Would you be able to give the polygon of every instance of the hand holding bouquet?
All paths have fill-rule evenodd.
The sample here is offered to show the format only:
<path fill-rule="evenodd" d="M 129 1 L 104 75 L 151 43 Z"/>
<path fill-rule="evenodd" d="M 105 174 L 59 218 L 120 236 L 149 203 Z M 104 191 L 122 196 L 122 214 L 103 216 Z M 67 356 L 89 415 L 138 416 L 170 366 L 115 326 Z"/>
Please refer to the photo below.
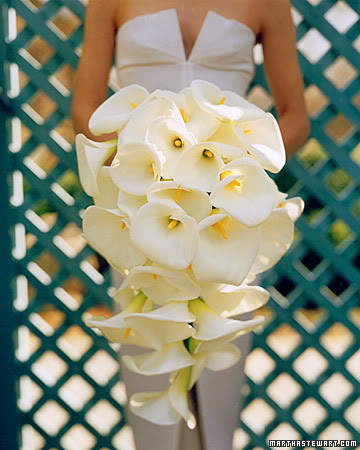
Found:
<path fill-rule="evenodd" d="M 83 216 L 83 232 L 90 245 L 106 259 L 110 265 L 124 274 L 125 279 L 113 298 L 122 305 L 122 312 L 110 318 L 92 317 L 86 321 L 88 326 L 98 328 L 110 342 L 136 345 L 152 350 L 136 356 L 123 356 L 123 363 L 132 371 L 147 376 L 169 373 L 170 381 L 166 391 L 138 393 L 130 399 L 130 407 L 133 413 L 154 423 L 166 425 L 176 423 L 183 417 L 190 427 L 195 423 L 188 407 L 187 394 L 205 368 L 217 371 L 231 367 L 240 359 L 240 351 L 231 341 L 257 328 L 265 318 L 261 316 L 248 321 L 232 320 L 233 316 L 258 309 L 268 301 L 269 293 L 263 288 L 250 285 L 258 274 L 270 269 L 290 247 L 293 239 L 295 221 L 303 211 L 303 202 L 299 197 L 288 199 L 266 172 L 278 173 L 285 163 L 285 151 L 277 122 L 270 113 L 266 113 L 231 91 L 222 91 L 212 83 L 196 80 L 179 93 L 158 90 L 152 93 L 137 85 L 125 87 L 104 102 L 91 116 L 89 127 L 94 135 L 116 132 L 119 139 L 106 142 L 91 141 L 83 135 L 77 135 L 76 145 L 80 178 L 84 191 L 94 199 L 94 206 L 88 207 Z M 111 166 L 103 165 L 115 153 Z"/>

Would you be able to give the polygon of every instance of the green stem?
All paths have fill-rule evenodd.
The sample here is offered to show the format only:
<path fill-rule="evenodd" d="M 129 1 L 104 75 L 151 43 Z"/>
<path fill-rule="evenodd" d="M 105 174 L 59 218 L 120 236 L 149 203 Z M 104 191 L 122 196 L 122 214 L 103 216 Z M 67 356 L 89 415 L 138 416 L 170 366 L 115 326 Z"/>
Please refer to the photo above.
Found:
<path fill-rule="evenodd" d="M 140 291 L 131 301 L 129 305 L 122 311 L 127 314 L 141 312 L 147 299 L 147 296 L 146 296 Z"/>

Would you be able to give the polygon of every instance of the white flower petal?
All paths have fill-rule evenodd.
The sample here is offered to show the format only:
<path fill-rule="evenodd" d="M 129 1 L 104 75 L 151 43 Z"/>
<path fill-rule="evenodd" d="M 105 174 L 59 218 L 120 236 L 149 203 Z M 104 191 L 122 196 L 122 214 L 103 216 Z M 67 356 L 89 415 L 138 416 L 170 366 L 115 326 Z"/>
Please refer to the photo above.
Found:
<path fill-rule="evenodd" d="M 147 130 L 153 120 L 159 118 L 160 116 L 171 117 L 179 122 L 183 121 L 181 115 L 177 107 L 173 101 L 168 99 L 156 99 L 145 103 L 136 108 L 130 118 L 123 130 L 120 137 L 122 143 L 127 143 L 133 141 L 145 141 Z"/>
<path fill-rule="evenodd" d="M 142 266 L 131 269 L 128 275 L 120 287 L 119 291 L 127 288 L 132 285 L 143 292 L 151 300 L 158 304 L 165 304 L 171 301 L 185 301 L 199 297 L 200 288 L 185 272 L 173 271 L 154 266 Z"/>
<path fill-rule="evenodd" d="M 160 152 L 164 160 L 162 171 L 163 178 L 172 178 L 177 169 L 177 163 L 181 155 L 189 148 L 196 143 L 196 139 L 188 132 L 183 121 L 184 120 L 178 121 L 172 118 L 163 117 L 159 117 L 153 120 L 148 129 L 146 135 L 146 141 L 155 145 L 158 152 Z"/>
<path fill-rule="evenodd" d="M 168 395 L 169 395 L 169 399 L 173 407 L 183 418 L 190 428 L 194 427 L 196 422 L 194 422 L 191 427 L 190 423 L 195 421 L 195 419 L 189 409 L 188 402 L 188 394 L 187 389 L 189 382 L 190 372 L 190 368 L 185 368 L 179 372 L 171 385 L 170 384 Z"/>
<path fill-rule="evenodd" d="M 134 107 L 142 103 L 149 94 L 147 90 L 141 86 L 133 84 L 125 87 L 121 89 L 106 100 L 96 109 L 90 118 L 89 125 L 90 130 L 95 136 L 120 130 L 128 120 L 134 109 Z"/>
<path fill-rule="evenodd" d="M 121 190 L 119 190 L 117 202 L 117 206 L 120 211 L 124 216 L 128 217 L 131 223 L 136 213 L 140 207 L 147 203 L 147 196 L 141 196 L 133 195 Z"/>
<path fill-rule="evenodd" d="M 235 128 L 233 124 L 221 123 L 217 130 L 209 137 L 209 141 L 221 143 L 227 145 L 238 148 L 244 151 L 246 151 L 249 145 L 246 140 L 242 141 L 240 134 L 235 132 Z"/>
<path fill-rule="evenodd" d="M 211 192 L 219 180 L 219 172 L 223 166 L 223 162 L 215 143 L 210 143 L 206 142 L 195 145 L 184 151 L 177 162 L 173 177 L 176 182 L 188 187 L 202 190 L 206 192 Z"/>
<path fill-rule="evenodd" d="M 198 280 L 237 285 L 241 284 L 247 275 L 255 260 L 259 247 L 260 232 L 259 227 L 254 227 L 250 228 L 224 214 L 215 214 L 205 219 L 198 225 L 199 233 L 199 244 L 193 260 L 191 264 L 193 272 Z"/>
<path fill-rule="evenodd" d="M 125 219 L 121 216 L 117 210 L 108 210 L 95 206 L 91 206 L 84 211 L 83 220 L 83 232 L 90 245 L 116 268 L 118 267 L 127 269 L 144 264 L 147 258 L 130 242 L 128 225 Z M 100 230 L 104 230 L 103 234 Z"/>
<path fill-rule="evenodd" d="M 227 105 L 235 107 L 238 107 L 242 109 L 244 113 L 240 121 L 241 122 L 245 120 L 254 120 L 262 117 L 267 113 L 255 105 L 251 103 L 241 96 L 234 92 L 226 90 L 222 92 L 225 97 Z"/>
<path fill-rule="evenodd" d="M 303 199 L 300 197 L 294 197 L 287 200 L 285 200 L 281 206 L 279 204 L 278 208 L 283 208 L 288 214 L 291 220 L 294 222 L 298 219 L 303 212 L 304 210 L 305 205 Z"/>
<path fill-rule="evenodd" d="M 198 240 L 198 233 L 195 220 L 189 216 L 159 203 L 148 203 L 139 209 L 133 221 L 130 232 L 130 239 L 149 259 L 163 266 L 178 270 L 186 269 L 189 265 L 196 251 Z M 172 221 L 176 226 L 172 228 L 169 226 Z"/>
<path fill-rule="evenodd" d="M 186 349 L 183 342 L 177 342 L 163 346 L 163 351 L 157 351 L 134 356 L 122 355 L 122 360 L 128 369 L 136 373 L 143 375 L 157 375 L 165 373 L 169 373 L 175 370 L 179 370 L 192 365 L 196 362 L 194 359 Z"/>
<path fill-rule="evenodd" d="M 92 141 L 82 134 L 77 134 L 75 142 L 77 159 L 77 165 L 81 184 L 84 190 L 89 196 L 93 196 L 98 193 L 97 178 L 99 172 L 101 168 L 107 160 L 116 150 L 117 140 L 101 142 Z"/>
<path fill-rule="evenodd" d="M 206 362 L 206 368 L 213 371 L 218 371 L 225 370 L 235 365 L 239 361 L 241 357 L 241 353 L 238 347 L 233 344 L 229 343 L 223 345 L 216 349 L 212 352 L 207 353 Z"/>
<path fill-rule="evenodd" d="M 195 320 L 195 316 L 189 311 L 188 304 L 184 302 L 171 302 L 163 306 L 146 313 L 133 313 L 130 317 L 137 317 L 162 322 L 187 323 L 193 322 Z M 130 315 L 126 316 L 129 317 Z"/>
<path fill-rule="evenodd" d="M 146 420 L 158 425 L 171 425 L 175 424 L 181 420 L 181 416 L 173 407 L 168 395 L 168 389 L 161 392 L 146 392 L 134 394 L 130 399 L 129 406 L 132 413 Z"/>
<path fill-rule="evenodd" d="M 191 366 L 191 370 L 190 379 L 189 383 L 188 390 L 191 390 L 196 382 L 200 377 L 205 367 L 207 355 L 206 353 L 200 353 L 202 354 L 197 354 L 193 355 L 193 356 L 195 360 L 195 364 Z"/>
<path fill-rule="evenodd" d="M 217 184 L 210 197 L 210 201 L 213 206 L 222 208 L 226 211 L 233 217 L 248 227 L 252 227 L 260 224 L 266 220 L 272 212 L 275 201 L 275 191 L 273 183 L 266 173 L 256 161 L 248 157 L 245 157 L 234 160 L 223 167 L 221 173 L 230 172 L 236 174 L 225 178 Z"/>
<path fill-rule="evenodd" d="M 207 194 L 201 190 L 184 187 L 180 184 L 174 181 L 160 181 L 162 182 L 153 183 L 149 188 L 147 196 L 149 202 L 155 202 L 164 204 L 171 208 L 179 207 L 187 214 L 192 217 L 198 222 L 210 215 L 212 208 Z"/>
<path fill-rule="evenodd" d="M 226 96 L 224 100 L 224 94 L 215 84 L 202 80 L 192 80 L 191 85 L 192 93 L 195 100 L 202 109 L 212 114 L 221 121 L 230 122 L 237 121 L 243 116 L 244 112 L 242 109 L 236 106 L 228 106 Z"/>
<path fill-rule="evenodd" d="M 100 170 L 97 177 L 98 193 L 93 195 L 95 205 L 107 209 L 117 209 L 117 204 L 119 192 L 119 188 L 114 184 L 111 176 L 110 167 L 106 166 L 102 166 Z"/>
<path fill-rule="evenodd" d="M 130 194 L 140 196 L 145 195 L 148 189 L 153 182 L 158 180 L 161 173 L 162 163 L 155 147 L 147 143 L 139 142 L 134 142 L 120 145 L 116 160 L 111 167 L 111 175 L 114 182 L 118 188 Z"/>
<path fill-rule="evenodd" d="M 243 285 L 236 287 L 229 285 L 224 285 L 216 291 L 207 293 L 203 291 L 202 296 L 203 300 L 217 313 L 224 317 L 232 317 L 247 312 L 253 311 L 264 306 L 267 302 L 270 296 L 269 292 L 260 286 L 255 286 Z"/>

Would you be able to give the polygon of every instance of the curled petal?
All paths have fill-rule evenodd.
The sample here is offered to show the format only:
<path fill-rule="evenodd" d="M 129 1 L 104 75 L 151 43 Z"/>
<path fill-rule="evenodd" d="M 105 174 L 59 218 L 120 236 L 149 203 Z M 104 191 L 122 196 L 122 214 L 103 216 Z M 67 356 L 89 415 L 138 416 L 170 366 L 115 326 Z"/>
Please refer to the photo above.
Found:
<path fill-rule="evenodd" d="M 221 121 L 228 122 L 233 122 L 238 120 L 243 116 L 244 112 L 242 109 L 236 106 L 228 106 L 226 97 L 220 89 L 215 84 L 201 80 L 193 80 L 191 84 L 191 88 L 194 99 L 202 109 L 212 114 Z"/>
<path fill-rule="evenodd" d="M 279 204 L 278 208 L 281 208 L 285 210 L 288 214 L 291 220 L 294 222 L 299 218 L 302 213 L 303 213 L 305 204 L 304 203 L 303 199 L 300 197 L 294 197 L 284 201 L 281 205 L 281 207 Z"/>
<path fill-rule="evenodd" d="M 158 351 L 137 355 L 132 357 L 127 355 L 122 356 L 122 360 L 128 369 L 136 373 L 143 375 L 157 375 L 165 373 L 169 373 L 175 370 L 179 370 L 192 365 L 196 362 L 194 359 L 186 349 L 183 342 L 177 342 L 165 345 L 162 351 Z"/>
<path fill-rule="evenodd" d="M 153 182 L 158 180 L 161 174 L 162 166 L 162 162 L 154 146 L 147 143 L 139 142 L 131 142 L 133 143 L 124 144 L 120 146 L 116 159 L 111 167 L 111 175 L 114 182 L 118 188 L 130 194 L 140 196 L 145 195 L 148 189 Z"/>
<path fill-rule="evenodd" d="M 186 269 L 190 264 L 196 250 L 198 242 L 198 232 L 196 226 L 196 221 L 191 217 L 183 213 L 178 210 L 172 209 L 160 203 L 148 203 L 139 209 L 133 221 L 130 232 L 130 239 L 149 259 L 163 266 L 178 270 Z"/>
<path fill-rule="evenodd" d="M 207 217 L 211 214 L 212 207 L 209 200 L 209 196 L 204 192 L 198 189 L 191 189 L 180 184 L 174 181 L 160 181 L 162 182 L 153 183 L 149 188 L 147 196 L 149 202 L 155 202 L 164 204 L 171 208 L 181 208 L 188 215 L 194 218 L 198 222 Z"/>
<path fill-rule="evenodd" d="M 116 131 L 118 131 L 125 125 L 134 109 L 138 105 L 142 103 L 149 94 L 149 92 L 143 87 L 134 84 L 124 87 L 110 97 L 97 108 L 90 118 L 89 125 L 90 131 L 95 135 L 99 135 Z"/>
<path fill-rule="evenodd" d="M 213 371 L 218 371 L 225 370 L 235 365 L 239 361 L 241 357 L 241 353 L 239 349 L 236 345 L 230 343 L 226 343 L 219 347 L 212 352 L 207 353 L 206 362 L 206 368 Z"/>
<path fill-rule="evenodd" d="M 215 214 L 201 221 L 198 226 L 199 232 L 199 244 L 192 263 L 192 268 L 195 275 L 198 280 L 203 281 L 240 285 L 247 275 L 255 260 L 259 247 L 260 231 L 259 227 L 254 227 L 250 228 L 231 218 L 225 214 Z"/>
<path fill-rule="evenodd" d="M 245 120 L 254 120 L 262 117 L 267 113 L 255 105 L 251 103 L 241 96 L 234 92 L 223 90 L 223 96 L 225 97 L 227 105 L 240 108 L 244 112 L 239 122 L 243 122 Z"/>
<path fill-rule="evenodd" d="M 238 221 L 249 227 L 252 227 L 260 224 L 266 220 L 272 212 L 275 201 L 275 188 L 270 178 L 257 162 L 248 157 L 245 157 L 234 160 L 223 167 L 222 173 L 233 173 L 234 175 L 227 176 L 222 181 L 217 184 L 210 197 L 210 201 L 214 207 L 222 208 Z"/>
<path fill-rule="evenodd" d="M 120 287 L 119 291 L 126 289 L 131 285 L 140 290 L 151 300 L 160 305 L 168 303 L 170 301 L 184 301 L 197 298 L 200 292 L 199 286 L 184 272 L 169 270 L 154 266 L 140 266 L 130 270 L 129 274 Z"/>
<path fill-rule="evenodd" d="M 161 392 L 146 392 L 134 394 L 131 398 L 129 403 L 131 412 L 136 415 L 146 420 L 158 425 L 171 425 L 175 424 L 181 420 L 181 415 L 173 407 L 168 394 L 168 389 Z"/>
<path fill-rule="evenodd" d="M 190 428 L 194 428 L 196 424 L 195 418 L 194 417 L 189 409 L 188 402 L 188 394 L 187 390 L 189 382 L 190 372 L 190 368 L 188 367 L 181 370 L 176 376 L 174 380 L 171 384 L 169 388 L 169 399 L 173 407 L 181 416 L 185 421 Z"/>
<path fill-rule="evenodd" d="M 129 269 L 136 266 L 143 265 L 147 258 L 131 243 L 129 236 L 129 230 L 127 221 L 120 214 L 117 210 L 109 210 L 101 208 L 97 206 L 91 206 L 85 210 L 83 218 L 83 232 L 90 245 L 116 268 L 124 268 Z M 107 230 L 103 234 L 99 230 Z"/>
<path fill-rule="evenodd" d="M 92 141 L 82 134 L 77 134 L 75 142 L 76 147 L 77 163 L 81 185 L 84 190 L 90 197 L 100 193 L 97 183 L 97 178 L 101 168 L 107 160 L 116 150 L 117 140 L 101 142 Z"/>
<path fill-rule="evenodd" d="M 199 353 L 201 354 L 197 354 L 193 355 L 195 362 L 195 364 L 191 366 L 191 370 L 189 383 L 188 390 L 192 389 L 196 382 L 200 377 L 202 373 L 206 366 L 206 362 L 207 354 L 205 353 Z"/>
<path fill-rule="evenodd" d="M 119 192 L 119 188 L 114 184 L 111 176 L 110 167 L 104 165 L 100 170 L 98 174 L 97 180 L 98 188 L 98 193 L 94 195 L 94 205 L 107 209 L 117 209 L 117 204 Z"/>

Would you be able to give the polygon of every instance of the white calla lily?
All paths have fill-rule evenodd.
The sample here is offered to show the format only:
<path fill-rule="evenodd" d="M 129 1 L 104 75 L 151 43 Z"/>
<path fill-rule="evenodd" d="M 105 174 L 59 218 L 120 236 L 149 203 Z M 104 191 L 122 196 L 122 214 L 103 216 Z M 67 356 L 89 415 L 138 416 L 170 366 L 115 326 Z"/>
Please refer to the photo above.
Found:
<path fill-rule="evenodd" d="M 291 220 L 294 222 L 298 219 L 303 212 L 304 210 L 305 205 L 303 199 L 300 197 L 295 197 L 287 199 L 286 199 L 277 204 L 276 209 L 285 209 L 288 214 Z"/>
<path fill-rule="evenodd" d="M 250 228 L 225 214 L 214 214 L 200 222 L 198 226 L 199 234 L 199 244 L 191 265 L 196 278 L 201 281 L 205 281 L 237 285 L 241 284 L 247 275 L 255 260 L 259 248 L 260 238 L 260 231 L 259 227 L 254 227 Z"/>
<path fill-rule="evenodd" d="M 225 98 L 224 102 L 226 105 L 240 108 L 243 112 L 240 122 L 251 120 L 255 120 L 263 117 L 266 113 L 265 111 L 253 104 L 248 101 L 243 97 L 234 92 L 225 90 L 221 92 Z"/>
<path fill-rule="evenodd" d="M 187 268 L 191 262 L 196 251 L 198 240 L 198 232 L 195 219 L 176 209 L 173 209 L 160 203 L 148 203 L 140 208 L 133 220 L 130 232 L 130 239 L 149 259 L 163 266 L 178 270 L 182 270 Z"/>
<path fill-rule="evenodd" d="M 128 369 L 139 374 L 148 376 L 168 373 L 188 367 L 195 363 L 195 359 L 193 358 L 185 347 L 183 341 L 178 341 L 164 346 L 162 350 L 133 356 L 126 355 L 122 356 L 122 360 Z"/>
<path fill-rule="evenodd" d="M 89 125 L 90 131 L 95 135 L 99 135 L 116 131 L 118 131 L 126 124 L 135 108 L 145 100 L 149 94 L 147 90 L 141 86 L 133 84 L 125 87 L 114 94 L 102 103 L 94 112 L 90 118 Z"/>
<path fill-rule="evenodd" d="M 120 143 L 126 143 L 134 141 L 145 141 L 148 128 L 152 122 L 160 117 L 165 117 L 172 118 L 181 123 L 183 120 L 179 110 L 174 102 L 167 98 L 158 98 L 145 103 L 134 110 L 134 112 L 126 125 L 123 129 L 120 136 Z"/>
<path fill-rule="evenodd" d="M 133 142 L 125 144 L 119 146 L 118 152 L 111 166 L 111 175 L 114 183 L 122 190 L 130 194 L 139 196 L 146 195 L 148 189 L 154 181 L 158 181 L 161 175 L 162 167 L 162 161 L 157 151 L 155 146 L 147 143 L 139 142 Z"/>
<path fill-rule="evenodd" d="M 260 286 L 251 286 L 242 284 L 241 286 L 223 285 L 218 285 L 218 288 L 215 290 L 211 288 L 209 290 L 205 285 L 201 291 L 201 298 L 208 304 L 211 309 L 223 317 L 230 317 L 256 310 L 266 304 L 270 296 L 269 292 Z"/>
<path fill-rule="evenodd" d="M 274 210 L 270 216 L 260 227 L 260 247 L 254 263 L 250 271 L 250 273 L 256 274 L 264 272 L 274 266 L 287 251 L 290 247 L 293 241 L 294 235 L 294 223 L 285 208 L 279 208 Z"/>
<path fill-rule="evenodd" d="M 174 379 L 167 389 L 161 392 L 147 392 L 135 394 L 130 398 L 130 409 L 132 413 L 146 420 L 159 425 L 171 425 L 177 423 L 183 418 L 187 424 L 189 428 L 194 428 L 196 423 L 193 415 L 189 409 L 188 402 L 188 393 L 187 389 L 189 384 L 190 368 L 184 368 L 177 373 Z"/>
<path fill-rule="evenodd" d="M 117 203 L 117 207 L 120 211 L 125 217 L 129 218 L 130 223 L 132 222 L 133 218 L 138 210 L 142 206 L 147 203 L 147 198 L 145 195 L 141 196 L 130 194 L 120 189 L 118 193 Z"/>
<path fill-rule="evenodd" d="M 178 207 L 185 211 L 186 214 L 194 218 L 198 222 L 207 217 L 211 214 L 212 207 L 209 200 L 209 196 L 204 192 L 198 189 L 191 189 L 180 184 L 174 181 L 160 181 L 162 182 L 153 183 L 148 190 L 147 197 L 149 202 L 155 202 L 164 204 L 172 208 Z"/>
<path fill-rule="evenodd" d="M 166 305 L 149 312 L 128 314 L 124 319 L 128 327 L 133 329 L 146 339 L 151 347 L 161 351 L 164 345 L 175 342 L 184 340 L 194 335 L 196 330 L 188 323 L 194 322 L 195 316 L 189 311 L 187 303 L 183 302 L 171 302 Z"/>
<path fill-rule="evenodd" d="M 120 287 L 119 291 L 124 290 L 131 286 L 141 290 L 149 299 L 160 305 L 164 305 L 170 301 L 184 301 L 193 299 L 198 297 L 200 293 L 200 287 L 184 272 L 165 269 L 155 266 L 141 266 L 131 269 L 128 275 Z"/>
<path fill-rule="evenodd" d="M 108 340 L 113 343 L 121 343 L 132 344 L 147 348 L 152 348 L 148 341 L 140 334 L 129 328 L 124 319 L 128 314 L 142 311 L 147 299 L 145 295 L 140 293 L 133 298 L 125 309 L 120 313 L 108 318 L 101 316 L 94 316 L 85 320 L 85 324 L 89 327 L 99 329 Z"/>
<path fill-rule="evenodd" d="M 196 299 L 189 302 L 189 309 L 196 317 L 195 325 L 196 329 L 195 339 L 201 341 L 213 341 L 217 339 L 232 339 L 233 336 L 239 336 L 247 333 L 251 331 L 264 321 L 264 317 L 260 316 L 254 319 L 244 321 L 225 318 L 220 316 L 215 312 L 201 299 Z M 201 351 L 207 351 L 203 347 Z M 199 350 L 198 348 L 195 352 L 196 354 Z"/>
<path fill-rule="evenodd" d="M 212 114 L 202 109 L 194 99 L 191 88 L 184 88 L 179 94 L 184 97 L 186 104 L 183 109 L 180 110 L 188 131 L 199 141 L 203 141 L 208 140 L 210 136 L 214 133 L 220 125 L 221 122 Z"/>
<path fill-rule="evenodd" d="M 80 182 L 84 190 L 88 195 L 93 197 L 94 195 L 99 194 L 99 190 L 97 182 L 97 178 L 101 168 L 111 155 L 116 152 L 117 140 L 114 140 L 102 142 L 92 141 L 82 134 L 77 134 L 75 141 L 77 161 L 77 165 L 79 173 Z"/>
<path fill-rule="evenodd" d="M 109 166 L 103 166 L 100 170 L 97 177 L 98 191 L 93 197 L 95 205 L 107 209 L 116 209 L 118 200 L 119 193 L 119 189 L 113 182 L 111 175 L 111 170 Z"/>
<path fill-rule="evenodd" d="M 144 264 L 146 260 L 146 256 L 137 248 L 133 244 L 130 240 L 129 231 L 129 223 L 127 219 L 121 216 L 119 210 L 109 210 L 95 206 L 90 206 L 85 211 L 83 217 L 83 231 L 86 238 L 90 245 L 114 267 L 122 269 L 127 269 Z M 98 231 L 104 229 L 104 234 Z"/>
<path fill-rule="evenodd" d="M 226 123 L 231 123 L 240 120 L 244 113 L 244 112 L 239 106 L 230 106 L 227 104 L 227 100 L 224 94 L 218 86 L 210 82 L 202 80 L 193 80 L 191 83 L 191 88 L 193 96 L 195 100 L 201 108 L 213 115 L 219 120 Z"/>
<path fill-rule="evenodd" d="M 194 136 L 190 134 L 187 130 L 183 120 L 178 121 L 170 117 L 160 117 L 152 121 L 146 133 L 146 141 L 155 145 L 158 151 L 162 154 L 164 161 L 162 172 L 162 175 L 164 179 L 172 178 L 177 169 L 177 162 L 184 151 L 189 148 L 197 142 Z"/>
<path fill-rule="evenodd" d="M 248 157 L 243 157 L 235 160 L 225 165 L 220 174 L 220 178 L 225 177 L 217 184 L 210 197 L 210 201 L 214 207 L 222 208 L 226 211 L 233 217 L 248 227 L 252 227 L 260 224 L 268 218 L 274 207 L 276 193 L 272 181 L 261 166 L 254 160 Z"/>
<path fill-rule="evenodd" d="M 234 129 L 243 145 L 254 159 L 257 160 L 264 169 L 277 174 L 283 167 L 286 161 L 286 156 L 284 144 L 278 124 L 274 117 L 270 112 L 263 115 L 263 116 L 256 120 L 245 121 L 240 122 Z"/>

